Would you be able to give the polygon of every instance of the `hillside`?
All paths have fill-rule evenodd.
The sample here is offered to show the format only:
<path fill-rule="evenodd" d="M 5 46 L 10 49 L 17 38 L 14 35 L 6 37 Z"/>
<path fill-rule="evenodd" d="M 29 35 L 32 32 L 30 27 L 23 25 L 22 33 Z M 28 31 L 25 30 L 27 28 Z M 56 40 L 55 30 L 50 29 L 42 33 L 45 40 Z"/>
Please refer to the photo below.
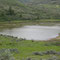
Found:
<path fill-rule="evenodd" d="M 44 19 L 60 19 L 60 0 L 0 0 L 0 21 L 9 20 L 9 21 L 12 20 L 36 20 L 39 19 L 37 20 Z"/>
<path fill-rule="evenodd" d="M 19 0 L 22 2 L 35 4 L 56 4 L 60 5 L 60 0 Z"/>
<path fill-rule="evenodd" d="M 30 8 L 25 5 L 18 0 L 0 0 L 0 21 L 7 20 L 18 20 L 19 18 L 19 20 L 23 18 L 21 18 L 23 13 L 23 16 L 24 14 L 23 19 L 25 18 L 25 14 L 26 14 L 30 12 L 31 12 Z M 12 13 L 12 15 L 9 14 Z"/>
<path fill-rule="evenodd" d="M 34 12 L 35 10 L 35 14 L 33 15 L 37 16 L 38 19 L 60 19 L 60 0 L 23 0 L 28 2 L 24 3 L 26 4 L 31 8 L 32 8 Z"/>

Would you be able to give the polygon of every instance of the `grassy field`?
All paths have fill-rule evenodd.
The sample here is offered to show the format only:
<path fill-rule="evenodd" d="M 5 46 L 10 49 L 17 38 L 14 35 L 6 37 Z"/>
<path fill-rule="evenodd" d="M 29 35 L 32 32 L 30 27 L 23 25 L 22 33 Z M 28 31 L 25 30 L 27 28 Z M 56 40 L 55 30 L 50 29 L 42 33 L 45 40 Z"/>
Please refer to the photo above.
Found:
<path fill-rule="evenodd" d="M 0 52 L 1 54 L 1 50 L 6 49 L 12 49 L 12 53 L 11 51 L 12 56 L 16 59 L 14 60 L 29 60 L 26 58 L 31 58 L 33 60 L 40 60 L 40 58 L 47 59 L 53 57 L 51 56 L 55 56 L 59 58 L 60 58 L 60 55 L 55 54 L 51 54 L 43 55 L 42 56 L 38 54 L 36 55 L 32 53 L 37 52 L 41 52 L 53 50 L 53 51 L 60 52 L 60 39 L 53 39 L 49 41 L 35 41 L 31 40 L 19 39 L 15 37 L 8 36 L 0 35 Z M 16 50 L 13 50 L 14 49 Z"/>

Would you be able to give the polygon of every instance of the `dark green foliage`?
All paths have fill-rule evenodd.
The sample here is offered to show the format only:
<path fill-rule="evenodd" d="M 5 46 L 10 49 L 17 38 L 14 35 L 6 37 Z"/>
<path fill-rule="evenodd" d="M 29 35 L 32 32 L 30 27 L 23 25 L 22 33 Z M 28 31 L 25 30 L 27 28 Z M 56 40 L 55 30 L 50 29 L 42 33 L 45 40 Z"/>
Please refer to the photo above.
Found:
<path fill-rule="evenodd" d="M 23 17 L 21 13 L 20 16 L 21 19 Z"/>
<path fill-rule="evenodd" d="M 9 15 L 14 15 L 15 14 L 14 11 L 11 6 L 10 6 L 7 13 Z"/>

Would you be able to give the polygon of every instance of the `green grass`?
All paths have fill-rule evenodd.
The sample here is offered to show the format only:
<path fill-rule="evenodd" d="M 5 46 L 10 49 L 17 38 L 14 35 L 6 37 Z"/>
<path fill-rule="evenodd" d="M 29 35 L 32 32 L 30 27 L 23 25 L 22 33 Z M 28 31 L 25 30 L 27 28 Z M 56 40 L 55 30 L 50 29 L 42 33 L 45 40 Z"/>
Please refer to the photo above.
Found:
<path fill-rule="evenodd" d="M 39 52 L 51 50 L 60 51 L 60 46 L 53 45 L 50 43 L 54 43 L 54 39 L 53 41 L 36 41 L 32 42 L 32 40 L 22 40 L 21 42 L 21 39 L 18 39 L 13 37 L 13 38 L 9 36 L 10 37 L 6 36 L 0 36 L 0 49 L 5 48 L 7 49 L 16 48 L 18 49 L 19 53 L 12 53 L 16 60 L 22 60 L 23 58 L 26 59 L 28 57 L 32 57 L 30 58 L 39 60 L 41 58 L 47 58 L 52 56 L 48 55 L 41 56 L 37 55 L 33 55 L 33 52 Z M 56 42 L 60 42 L 60 40 L 56 40 Z M 47 46 L 45 44 L 51 44 Z M 18 41 L 17 42 L 17 40 L 18 40 Z M 59 56 L 58 55 L 58 57 L 59 57 Z"/>
<path fill-rule="evenodd" d="M 13 21 L 7 21 L 1 22 L 0 20 L 0 31 L 1 29 L 10 28 L 14 28 L 23 26 L 28 25 L 44 25 L 44 26 L 48 25 L 46 26 L 51 25 L 49 26 L 53 25 L 52 26 L 56 24 L 60 24 L 60 19 L 42 19 L 40 20 L 19 20 L 15 21 L 17 20 Z M 42 23 L 44 24 L 41 24 Z"/>

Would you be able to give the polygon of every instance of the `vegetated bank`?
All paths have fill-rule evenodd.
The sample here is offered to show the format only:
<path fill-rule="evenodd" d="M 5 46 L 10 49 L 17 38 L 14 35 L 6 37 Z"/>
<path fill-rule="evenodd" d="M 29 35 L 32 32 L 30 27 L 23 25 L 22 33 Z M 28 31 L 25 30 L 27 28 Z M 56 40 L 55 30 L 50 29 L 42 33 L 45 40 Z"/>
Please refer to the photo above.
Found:
<path fill-rule="evenodd" d="M 10 59 L 13 60 L 11 59 L 16 60 L 42 60 L 40 59 L 45 60 L 43 59 L 49 60 L 50 59 L 55 60 L 56 58 L 56 60 L 60 59 L 60 39 L 54 39 L 47 41 L 40 41 L 28 40 L 20 38 L 19 40 L 17 37 L 16 37 L 4 35 L 1 34 L 0 37 L 0 56 L 1 58 L 0 59 L 4 59 L 2 60 L 6 59 Z"/>
<path fill-rule="evenodd" d="M 20 20 L 8 21 L 0 21 L 0 30 L 8 28 L 12 28 L 21 27 L 27 25 L 34 25 L 47 26 L 54 26 L 55 25 L 60 26 L 60 19 L 42 19 L 40 20 Z"/>

